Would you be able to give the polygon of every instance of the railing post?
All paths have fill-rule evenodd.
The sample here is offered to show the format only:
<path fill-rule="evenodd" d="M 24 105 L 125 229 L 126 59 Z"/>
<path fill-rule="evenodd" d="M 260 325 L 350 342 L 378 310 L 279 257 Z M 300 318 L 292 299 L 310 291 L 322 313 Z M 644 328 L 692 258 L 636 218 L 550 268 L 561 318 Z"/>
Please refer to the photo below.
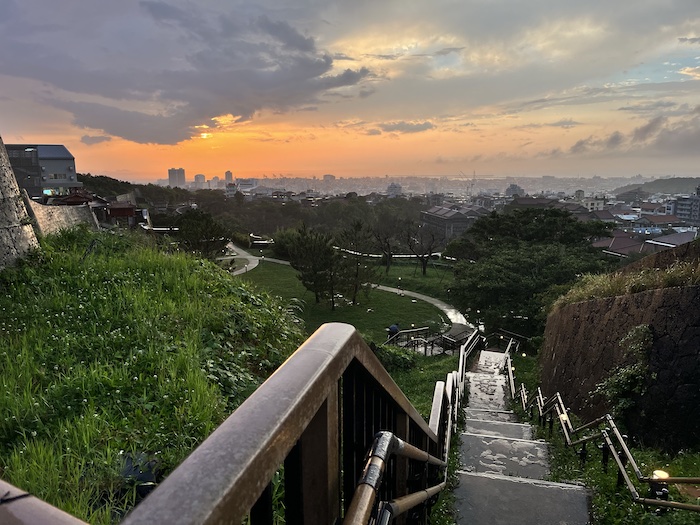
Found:
<path fill-rule="evenodd" d="M 285 462 L 285 522 L 289 525 L 309 523 L 334 523 L 340 516 L 340 493 L 338 468 L 339 460 L 338 406 L 337 386 L 332 388 L 327 398 L 302 434 L 296 446 L 292 449 Z"/>
<path fill-rule="evenodd" d="M 408 477 L 409 473 L 408 458 L 404 456 L 399 456 L 395 458 L 396 471 L 395 488 L 395 495 L 404 495 L 408 493 Z M 396 416 L 396 426 L 395 435 L 408 443 L 409 433 L 409 418 L 407 414 L 399 412 Z M 406 521 L 406 516 L 402 515 L 397 517 L 394 523 L 397 525 L 405 525 Z"/>

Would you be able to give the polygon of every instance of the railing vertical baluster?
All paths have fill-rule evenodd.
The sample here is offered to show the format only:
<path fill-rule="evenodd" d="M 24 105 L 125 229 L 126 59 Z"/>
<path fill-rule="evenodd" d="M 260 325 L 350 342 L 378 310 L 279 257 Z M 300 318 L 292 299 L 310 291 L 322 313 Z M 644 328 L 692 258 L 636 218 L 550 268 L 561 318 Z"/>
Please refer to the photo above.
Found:
<path fill-rule="evenodd" d="M 251 509 L 250 516 L 250 525 L 273 525 L 273 489 L 271 483 L 267 485 L 258 499 Z"/>
<path fill-rule="evenodd" d="M 302 524 L 304 519 L 303 496 L 304 498 L 302 464 L 302 445 L 300 439 L 290 451 L 284 462 L 284 497 L 285 523 L 292 525 Z"/>
<path fill-rule="evenodd" d="M 339 481 L 336 466 L 339 452 L 337 430 L 337 397 L 335 389 L 331 389 L 329 396 L 302 434 L 299 441 L 289 454 L 285 463 L 285 490 L 286 524 L 291 525 L 310 523 L 333 523 L 339 516 Z"/>
<path fill-rule="evenodd" d="M 396 457 L 395 484 L 394 482 L 395 493 L 403 495 L 408 493 L 409 460 L 404 456 Z M 409 420 L 408 416 L 404 413 L 397 412 L 395 416 L 395 435 L 408 443 L 409 435 L 408 437 Z M 406 516 L 405 514 L 398 517 L 395 521 L 395 525 L 406 525 Z"/>
<path fill-rule="evenodd" d="M 361 427 L 362 419 L 360 412 L 364 409 L 357 371 L 357 367 L 351 364 L 343 376 L 343 390 L 342 394 L 343 412 L 343 479 L 344 511 L 347 511 L 361 471 L 362 466 L 358 464 L 358 454 L 362 454 L 359 448 L 363 445 L 362 440 L 363 431 Z"/>

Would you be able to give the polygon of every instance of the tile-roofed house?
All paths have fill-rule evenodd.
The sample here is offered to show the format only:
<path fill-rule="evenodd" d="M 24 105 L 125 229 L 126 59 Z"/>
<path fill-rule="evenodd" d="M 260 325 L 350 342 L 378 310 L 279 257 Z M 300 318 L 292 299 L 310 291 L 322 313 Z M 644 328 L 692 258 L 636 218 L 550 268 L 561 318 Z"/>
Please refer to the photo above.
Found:
<path fill-rule="evenodd" d="M 471 227 L 476 220 L 481 217 L 486 215 L 490 212 L 484 208 L 476 206 L 472 207 L 462 207 L 454 206 L 450 207 L 442 206 L 435 206 L 427 210 L 421 212 L 421 221 L 423 225 L 428 227 L 441 234 L 448 240 L 458 236 Z"/>
<path fill-rule="evenodd" d="M 654 253 L 679 246 L 691 242 L 697 238 L 697 231 L 686 231 L 684 232 L 676 233 L 651 239 L 645 241 L 642 251 L 645 253 Z"/>
<path fill-rule="evenodd" d="M 641 252 L 645 240 L 641 238 L 636 234 L 625 232 L 621 230 L 615 230 L 611 233 L 612 237 L 603 238 L 593 243 L 593 247 L 600 248 L 607 254 L 623 258 L 631 254 Z"/>

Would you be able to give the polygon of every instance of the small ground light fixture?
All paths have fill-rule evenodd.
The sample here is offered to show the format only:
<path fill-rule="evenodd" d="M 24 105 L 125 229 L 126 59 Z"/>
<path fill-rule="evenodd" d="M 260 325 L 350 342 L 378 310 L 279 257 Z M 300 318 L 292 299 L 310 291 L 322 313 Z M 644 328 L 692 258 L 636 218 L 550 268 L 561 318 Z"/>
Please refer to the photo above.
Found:
<path fill-rule="evenodd" d="M 669 477 L 668 473 L 662 470 L 654 470 L 651 479 L 649 482 L 649 496 L 654 499 L 663 500 L 667 501 L 669 498 L 668 482 L 666 481 Z M 655 510 L 657 515 L 663 513 L 669 509 L 660 507 Z"/>

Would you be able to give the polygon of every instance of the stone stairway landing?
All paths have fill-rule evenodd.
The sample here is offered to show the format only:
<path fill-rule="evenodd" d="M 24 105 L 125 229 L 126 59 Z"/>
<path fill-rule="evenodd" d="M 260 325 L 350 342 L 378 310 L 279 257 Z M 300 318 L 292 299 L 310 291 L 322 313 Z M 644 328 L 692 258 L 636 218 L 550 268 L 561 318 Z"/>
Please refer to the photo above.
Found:
<path fill-rule="evenodd" d="M 589 500 L 587 491 L 583 487 L 546 481 L 549 471 L 547 442 L 533 439 L 533 428 L 528 424 L 519 423 L 515 414 L 509 410 L 510 398 L 505 377 L 502 373 L 504 353 L 483 350 L 474 371 L 467 373 L 469 388 L 468 406 L 465 410 L 466 425 L 461 437 L 460 453 L 461 457 L 460 484 L 455 491 L 457 516 L 457 523 L 461 525 L 587 525 L 589 521 Z"/>

